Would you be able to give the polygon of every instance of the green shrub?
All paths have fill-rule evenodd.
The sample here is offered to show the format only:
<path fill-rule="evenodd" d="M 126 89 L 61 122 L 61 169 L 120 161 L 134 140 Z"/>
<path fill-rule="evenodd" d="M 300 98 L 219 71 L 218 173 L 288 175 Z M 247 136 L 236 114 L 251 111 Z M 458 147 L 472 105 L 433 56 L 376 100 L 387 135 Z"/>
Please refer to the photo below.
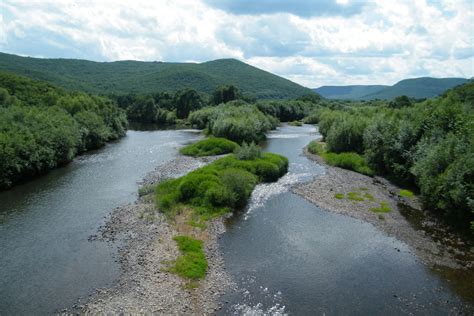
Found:
<path fill-rule="evenodd" d="M 220 177 L 221 182 L 228 190 L 234 194 L 235 202 L 234 207 L 244 207 L 251 193 L 258 181 L 258 177 L 251 173 L 247 171 L 239 169 L 231 168 L 233 169 L 228 169 L 221 172 Z"/>
<path fill-rule="evenodd" d="M 262 155 L 260 147 L 253 142 L 249 144 L 245 142 L 243 142 L 242 146 L 236 148 L 235 151 L 235 157 L 240 160 L 253 160 L 259 158 L 261 158 Z"/>
<path fill-rule="evenodd" d="M 333 196 L 337 199 L 344 199 L 344 194 L 340 193 L 337 193 Z"/>
<path fill-rule="evenodd" d="M 184 204 L 194 210 L 196 214 L 201 216 L 205 219 L 222 214 L 236 208 L 245 205 L 255 185 L 260 181 L 275 181 L 287 172 L 288 160 L 282 156 L 270 153 L 264 153 L 261 157 L 253 160 L 240 160 L 231 155 L 217 160 L 206 166 L 191 172 L 177 179 L 169 180 L 158 185 L 156 191 L 156 200 L 158 208 L 170 216 L 174 214 L 179 206 Z"/>
<path fill-rule="evenodd" d="M 299 121 L 292 121 L 288 123 L 290 126 L 302 126 L 303 124 L 303 122 Z"/>
<path fill-rule="evenodd" d="M 191 124 L 195 125 L 199 128 L 206 128 L 209 133 L 217 137 L 223 137 L 238 143 L 246 142 L 248 143 L 253 142 L 258 143 L 266 138 L 265 133 L 271 129 L 275 128 L 279 123 L 278 119 L 263 113 L 254 105 L 247 104 L 243 102 L 232 101 L 212 108 L 205 108 L 192 113 L 189 117 Z"/>
<path fill-rule="evenodd" d="M 181 148 L 180 152 L 184 155 L 196 157 L 205 156 L 217 155 L 231 153 L 239 147 L 237 143 L 231 141 L 224 138 L 219 138 L 211 137 L 186 146 Z"/>
<path fill-rule="evenodd" d="M 308 151 L 313 154 L 321 155 L 326 152 L 325 145 L 324 143 L 319 142 L 315 141 L 311 141 L 308 146 Z"/>
<path fill-rule="evenodd" d="M 355 153 L 342 153 L 338 154 L 334 153 L 324 153 L 322 156 L 325 161 L 330 165 L 340 167 L 346 169 L 352 170 L 366 175 L 372 176 L 374 173 L 372 169 L 368 165 L 365 159 L 361 156 Z"/>
<path fill-rule="evenodd" d="M 175 236 L 173 239 L 177 242 L 180 252 L 183 254 L 177 258 L 174 265 L 171 269 L 171 271 L 185 278 L 196 280 L 205 277 L 208 266 L 208 263 L 204 253 L 202 245 L 202 241 L 186 236 Z"/>

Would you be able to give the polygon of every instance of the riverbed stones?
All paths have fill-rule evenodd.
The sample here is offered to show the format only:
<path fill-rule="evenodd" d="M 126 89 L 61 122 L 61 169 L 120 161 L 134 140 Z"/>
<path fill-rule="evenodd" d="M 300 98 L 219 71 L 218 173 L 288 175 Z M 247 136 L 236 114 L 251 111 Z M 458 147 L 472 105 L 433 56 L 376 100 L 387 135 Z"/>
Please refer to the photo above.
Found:
<path fill-rule="evenodd" d="M 104 289 L 97 289 L 96 293 L 89 298 L 87 303 L 81 308 L 75 308 L 81 313 L 90 314 L 210 314 L 219 308 L 217 300 L 226 290 L 235 286 L 223 268 L 223 259 L 220 253 L 217 242 L 218 235 L 226 231 L 222 219 L 216 219 L 208 223 L 206 230 L 208 236 L 204 246 L 209 265 L 206 278 L 199 282 L 199 287 L 195 289 L 187 289 L 185 280 L 174 274 L 168 272 L 169 263 L 176 259 L 179 254 L 176 244 L 172 238 L 177 234 L 175 227 L 169 223 L 163 214 L 155 210 L 153 199 L 140 197 L 134 204 L 122 206 L 113 210 L 107 222 L 91 240 L 104 242 L 117 240 L 124 245 L 118 250 L 118 260 L 121 266 L 122 272 L 119 278 L 112 287 Z M 219 157 L 195 158 L 180 156 L 175 159 L 159 167 L 145 176 L 141 185 L 149 185 L 156 184 L 165 179 L 178 177 L 211 162 Z"/>

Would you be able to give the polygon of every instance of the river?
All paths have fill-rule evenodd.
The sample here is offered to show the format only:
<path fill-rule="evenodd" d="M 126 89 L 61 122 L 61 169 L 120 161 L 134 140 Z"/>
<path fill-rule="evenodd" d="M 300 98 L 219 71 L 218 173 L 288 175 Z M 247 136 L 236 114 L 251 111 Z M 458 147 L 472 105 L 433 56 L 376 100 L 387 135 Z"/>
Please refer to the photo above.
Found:
<path fill-rule="evenodd" d="M 239 284 L 239 291 L 225 295 L 222 300 L 225 306 L 221 313 L 360 314 L 398 314 L 403 313 L 446 314 L 462 303 L 442 279 L 432 273 L 411 253 L 406 245 L 385 235 L 370 225 L 359 220 L 324 211 L 289 191 L 291 184 L 310 180 L 316 175 L 324 172 L 324 168 L 302 156 L 302 148 L 318 134 L 313 126 L 293 127 L 285 126 L 270 133 L 264 150 L 281 153 L 290 159 L 290 172 L 276 183 L 257 186 L 246 209 L 228 220 L 226 233 L 221 236 L 220 243 L 227 270 Z M 116 280 L 120 272 L 116 257 L 118 244 L 88 240 L 104 222 L 112 208 L 135 201 L 139 180 L 149 171 L 176 156 L 178 147 L 201 137 L 196 131 L 170 130 L 166 131 L 129 131 L 126 137 L 99 150 L 82 155 L 65 167 L 55 170 L 40 178 L 0 194 L 0 314 L 50 314 L 72 305 L 80 297 L 85 297 L 93 292 L 94 288 L 108 286 Z"/>
<path fill-rule="evenodd" d="M 126 137 L 99 150 L 87 153 L 77 158 L 65 167 L 57 169 L 44 176 L 0 194 L 0 314 L 39 314 L 52 313 L 63 308 L 71 306 L 78 298 L 91 294 L 94 288 L 110 285 L 120 274 L 119 264 L 114 261 L 118 244 L 87 240 L 104 222 L 107 215 L 114 208 L 124 204 L 134 202 L 137 197 L 138 182 L 148 172 L 177 155 L 177 148 L 183 144 L 200 138 L 200 134 L 192 131 L 128 131 Z"/>
<path fill-rule="evenodd" d="M 302 148 L 319 135 L 313 126 L 296 127 L 285 126 L 275 131 L 271 132 L 265 150 L 278 153 L 288 157 L 290 162 L 289 173 L 275 184 L 258 185 L 246 210 L 228 220 L 226 233 L 221 236 L 220 244 L 227 270 L 238 284 L 240 290 L 222 297 L 224 308 L 220 314 L 232 313 L 254 315 L 286 313 L 300 315 L 389 315 L 410 314 L 445 315 L 455 310 L 464 303 L 450 290 L 449 285 L 423 265 L 410 251 L 407 245 L 382 233 L 368 223 L 345 216 L 328 212 L 310 203 L 301 197 L 289 191 L 289 187 L 296 182 L 308 181 L 325 169 L 302 155 Z"/>

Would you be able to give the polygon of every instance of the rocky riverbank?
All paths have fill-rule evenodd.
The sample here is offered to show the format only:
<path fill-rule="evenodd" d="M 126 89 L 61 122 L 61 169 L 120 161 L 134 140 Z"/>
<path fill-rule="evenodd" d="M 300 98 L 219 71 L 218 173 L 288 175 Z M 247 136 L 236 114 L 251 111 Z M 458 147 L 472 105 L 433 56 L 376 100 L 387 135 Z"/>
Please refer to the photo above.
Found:
<path fill-rule="evenodd" d="M 294 192 L 322 208 L 366 221 L 388 234 L 408 244 L 418 255 L 425 264 L 432 266 L 443 266 L 453 268 L 462 268 L 469 269 L 473 268 L 473 253 L 466 241 L 462 239 L 431 216 L 423 211 L 420 202 L 416 196 L 410 197 L 403 197 L 399 195 L 401 189 L 383 178 L 379 177 L 371 177 L 348 170 L 327 165 L 319 156 L 309 153 L 305 147 L 304 154 L 309 158 L 326 167 L 325 173 L 308 183 L 297 185 L 293 188 Z M 379 208 L 382 201 L 390 208 L 389 212 L 374 212 L 373 208 Z"/>
<path fill-rule="evenodd" d="M 91 240 L 106 241 L 117 241 L 123 244 L 117 256 L 123 270 L 119 279 L 111 288 L 97 290 L 83 305 L 79 302 L 76 307 L 79 313 L 90 314 L 106 313 L 117 314 L 121 313 L 132 314 L 144 313 L 173 314 L 210 314 L 220 309 L 217 298 L 234 285 L 224 270 L 223 261 L 217 243 L 218 236 L 225 231 L 223 219 L 216 219 L 207 223 L 205 230 L 180 223 L 178 218 L 175 222 L 169 221 L 165 216 L 156 210 L 152 194 L 146 194 L 146 189 L 134 204 L 124 206 L 113 210 L 107 223 L 101 227 L 97 236 L 91 236 Z M 204 241 L 209 268 L 205 279 L 200 281 L 198 287 L 192 288 L 187 286 L 187 282 L 178 276 L 168 272 L 169 263 L 177 258 L 179 252 L 173 237 L 183 233 L 198 237 Z M 148 174 L 143 180 L 142 187 L 160 182 L 166 179 L 180 176 L 211 162 L 219 157 L 192 158 L 179 156 Z"/>
<path fill-rule="evenodd" d="M 305 147 L 304 153 L 308 158 L 320 164 L 325 166 L 325 173 L 317 177 L 311 182 L 297 185 L 292 188 L 293 192 L 326 210 L 360 219 L 370 223 L 387 234 L 396 238 L 406 243 L 422 262 L 439 274 L 448 279 L 456 279 L 461 286 L 455 290 L 474 303 L 474 288 L 471 283 L 474 278 L 474 249 L 468 240 L 464 239 L 424 211 L 418 198 L 414 196 L 409 198 L 400 196 L 400 188 L 381 177 L 370 177 L 348 170 L 327 165 L 319 156 L 309 153 Z M 386 212 L 374 212 L 374 208 L 380 208 L 381 201 L 390 209 Z"/>

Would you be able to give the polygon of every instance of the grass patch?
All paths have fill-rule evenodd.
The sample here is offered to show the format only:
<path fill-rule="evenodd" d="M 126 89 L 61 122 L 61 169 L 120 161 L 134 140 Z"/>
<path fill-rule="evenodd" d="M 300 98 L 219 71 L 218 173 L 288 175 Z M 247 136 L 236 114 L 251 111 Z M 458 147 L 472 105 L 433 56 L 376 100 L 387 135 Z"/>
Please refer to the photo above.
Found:
<path fill-rule="evenodd" d="M 217 155 L 231 153 L 240 146 L 237 143 L 223 138 L 210 137 L 210 138 L 205 139 L 181 148 L 180 153 L 184 155 L 196 157 Z"/>
<path fill-rule="evenodd" d="M 157 186 L 155 198 L 158 208 L 172 218 L 183 205 L 193 210 L 194 214 L 204 220 L 221 215 L 232 210 L 245 206 L 252 191 L 258 182 L 271 182 L 275 181 L 286 173 L 288 168 L 288 159 L 282 156 L 270 153 L 263 153 L 260 158 L 249 160 L 239 160 L 233 155 L 219 159 L 208 165 L 179 178 L 165 181 Z"/>
<path fill-rule="evenodd" d="M 403 189 L 399 191 L 399 196 L 408 198 L 412 198 L 414 195 L 415 194 L 411 191 L 409 190 Z"/>
<path fill-rule="evenodd" d="M 337 199 L 344 199 L 344 194 L 340 193 L 337 193 L 333 196 Z"/>
<path fill-rule="evenodd" d="M 388 203 L 386 202 L 381 202 L 379 207 L 370 208 L 370 211 L 378 213 L 387 213 L 391 211 L 391 209 Z"/>
<path fill-rule="evenodd" d="M 205 277 L 208 265 L 202 245 L 202 241 L 186 236 L 177 236 L 173 238 L 177 243 L 179 249 L 182 255 L 177 258 L 173 266 L 170 271 L 179 275 L 182 277 L 193 280 L 197 280 Z"/>
<path fill-rule="evenodd" d="M 347 195 L 347 199 L 354 201 L 364 201 L 364 197 L 361 196 L 360 193 L 356 192 L 349 192 Z"/>
<path fill-rule="evenodd" d="M 362 156 L 356 153 L 351 152 L 337 153 L 327 152 L 325 144 L 320 142 L 313 141 L 308 144 L 308 152 L 319 155 L 323 158 L 325 162 L 332 166 L 335 166 L 346 169 L 351 170 L 370 176 L 374 175 L 374 171 L 368 166 L 366 159 Z"/>

